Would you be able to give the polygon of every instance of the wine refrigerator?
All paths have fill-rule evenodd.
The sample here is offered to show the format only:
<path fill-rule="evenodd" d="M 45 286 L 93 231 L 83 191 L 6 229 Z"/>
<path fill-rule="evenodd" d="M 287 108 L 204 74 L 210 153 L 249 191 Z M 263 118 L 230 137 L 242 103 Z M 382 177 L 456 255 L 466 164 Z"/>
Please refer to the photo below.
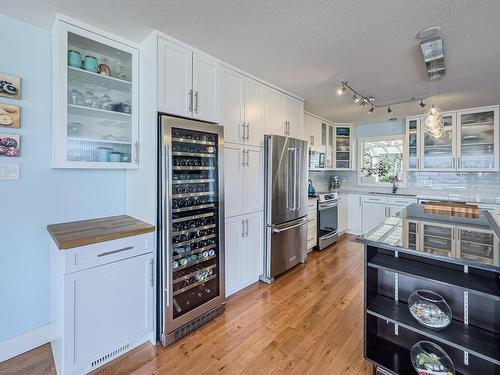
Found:
<path fill-rule="evenodd" d="M 168 116 L 159 116 L 159 179 L 159 221 L 158 225 L 159 243 L 159 274 L 160 278 L 158 296 L 158 332 L 163 345 L 168 345 L 224 312 L 224 227 L 223 128 L 218 125 Z"/>

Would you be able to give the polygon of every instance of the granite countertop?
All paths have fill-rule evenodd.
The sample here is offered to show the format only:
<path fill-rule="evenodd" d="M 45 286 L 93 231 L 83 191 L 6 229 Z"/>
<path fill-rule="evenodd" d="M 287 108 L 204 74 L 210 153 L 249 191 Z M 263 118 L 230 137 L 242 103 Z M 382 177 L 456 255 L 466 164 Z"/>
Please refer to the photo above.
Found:
<path fill-rule="evenodd" d="M 370 187 L 343 187 L 338 190 L 339 194 L 360 194 L 367 195 L 371 193 L 382 194 L 389 196 L 398 196 L 413 197 L 417 199 L 428 199 L 450 201 L 463 201 L 468 203 L 491 204 L 496 204 L 500 205 L 500 196 L 493 196 L 478 192 L 451 193 L 445 190 L 439 189 L 431 191 L 422 192 L 415 189 L 407 188 L 400 188 L 396 194 L 393 194 L 390 188 L 384 188 Z"/>
<path fill-rule="evenodd" d="M 387 218 L 380 224 L 367 232 L 360 237 L 362 242 L 376 246 L 387 246 L 392 249 L 399 250 L 433 258 L 448 260 L 461 264 L 474 266 L 482 268 L 500 270 L 499 248 L 500 230 L 500 220 L 489 212 L 482 210 L 474 217 L 457 216 L 438 212 L 431 212 L 424 209 L 424 205 L 418 204 L 412 204 L 395 216 Z M 456 249 L 450 244 L 456 243 Z"/>
<path fill-rule="evenodd" d="M 47 229 L 56 244 L 60 250 L 69 249 L 82 246 L 138 235 L 155 231 L 155 226 L 126 215 L 115 216 L 88 220 L 87 220 L 48 225 Z"/>

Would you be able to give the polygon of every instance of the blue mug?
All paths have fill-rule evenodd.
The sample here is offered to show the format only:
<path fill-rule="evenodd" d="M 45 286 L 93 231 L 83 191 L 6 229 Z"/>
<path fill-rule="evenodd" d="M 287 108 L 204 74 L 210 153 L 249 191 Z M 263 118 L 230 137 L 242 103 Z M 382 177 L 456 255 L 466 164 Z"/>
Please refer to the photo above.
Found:
<path fill-rule="evenodd" d="M 68 53 L 68 65 L 73 67 L 80 68 L 81 66 L 81 56 L 79 52 L 74 50 L 69 50 Z"/>
<path fill-rule="evenodd" d="M 95 57 L 87 55 L 84 60 L 84 69 L 92 72 L 97 73 L 98 69 L 97 59 Z"/>

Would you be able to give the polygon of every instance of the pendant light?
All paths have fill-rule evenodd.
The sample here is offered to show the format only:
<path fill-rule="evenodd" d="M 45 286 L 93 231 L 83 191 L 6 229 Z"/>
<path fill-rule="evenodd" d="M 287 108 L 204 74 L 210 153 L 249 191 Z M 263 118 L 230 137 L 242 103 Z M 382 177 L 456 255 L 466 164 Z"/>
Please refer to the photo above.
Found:
<path fill-rule="evenodd" d="M 432 104 L 431 108 L 427 109 L 424 114 L 424 130 L 429 134 L 432 139 L 439 139 L 443 136 L 444 132 L 444 121 L 442 117 L 442 113 L 441 109 Z M 430 90 L 432 96 L 432 85 L 433 81 L 430 79 Z M 437 94 L 436 97 L 436 103 L 437 101 Z"/>

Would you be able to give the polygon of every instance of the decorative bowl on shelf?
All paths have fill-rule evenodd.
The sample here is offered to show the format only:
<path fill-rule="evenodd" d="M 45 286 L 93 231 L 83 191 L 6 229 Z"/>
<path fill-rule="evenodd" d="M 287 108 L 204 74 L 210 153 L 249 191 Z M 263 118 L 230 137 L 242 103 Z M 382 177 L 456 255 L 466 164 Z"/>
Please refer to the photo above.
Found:
<path fill-rule="evenodd" d="M 443 348 L 429 341 L 420 341 L 411 348 L 410 353 L 412 364 L 419 375 L 455 375 L 455 369 L 452 360 L 444 350 Z"/>
<path fill-rule="evenodd" d="M 452 320 L 452 313 L 449 306 L 442 296 L 432 291 L 420 289 L 413 292 L 409 297 L 408 304 L 410 312 L 415 319 L 421 324 L 426 327 L 434 329 L 443 329 L 449 326 Z"/>

